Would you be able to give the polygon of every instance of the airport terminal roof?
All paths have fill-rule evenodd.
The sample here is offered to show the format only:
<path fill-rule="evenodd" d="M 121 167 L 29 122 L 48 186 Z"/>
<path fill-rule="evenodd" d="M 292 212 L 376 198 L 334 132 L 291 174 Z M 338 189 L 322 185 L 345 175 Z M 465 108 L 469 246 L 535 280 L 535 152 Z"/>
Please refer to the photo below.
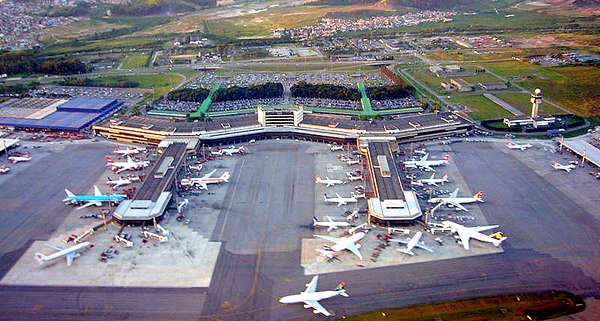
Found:
<path fill-rule="evenodd" d="M 135 200 L 150 200 L 155 201 L 159 196 L 163 192 L 167 189 L 169 184 L 176 175 L 175 169 L 178 168 L 179 164 L 182 160 L 185 154 L 187 145 L 184 143 L 174 143 L 166 148 L 161 157 L 151 171 L 134 197 Z"/>
<path fill-rule="evenodd" d="M 586 141 L 586 139 L 578 139 L 574 140 L 564 140 L 561 144 L 581 156 L 584 157 L 596 166 L 600 168 L 600 149 Z"/>
<path fill-rule="evenodd" d="M 75 98 L 57 107 L 55 111 L 44 117 L 38 119 L 11 117 L 0 117 L 0 126 L 42 129 L 67 130 L 80 130 L 89 126 L 101 119 L 105 117 L 111 112 L 119 108 L 123 104 L 116 100 L 109 99 L 87 98 Z"/>
<path fill-rule="evenodd" d="M 368 154 L 370 158 L 370 163 L 373 168 L 372 174 L 374 179 L 377 194 L 381 200 L 397 199 L 404 200 L 404 192 L 400 180 L 400 178 L 397 167 L 395 163 L 393 155 L 390 149 L 390 144 L 386 142 L 368 142 Z M 385 172 L 390 173 L 384 176 Z"/>
<path fill-rule="evenodd" d="M 454 123 L 458 124 L 464 122 L 460 118 L 450 113 L 424 114 L 405 116 L 397 116 L 392 119 L 388 119 L 371 121 L 364 121 L 353 119 L 352 117 L 335 115 L 317 114 L 306 113 L 304 116 L 303 124 L 307 124 L 323 126 L 334 128 L 356 130 L 379 131 L 388 131 L 408 129 L 417 129 L 427 127 L 448 125 Z"/>

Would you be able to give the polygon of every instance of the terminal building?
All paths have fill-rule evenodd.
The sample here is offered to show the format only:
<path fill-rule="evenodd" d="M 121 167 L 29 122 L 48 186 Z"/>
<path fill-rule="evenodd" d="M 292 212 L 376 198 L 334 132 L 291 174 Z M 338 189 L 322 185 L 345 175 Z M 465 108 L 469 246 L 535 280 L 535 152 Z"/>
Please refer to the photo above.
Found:
<path fill-rule="evenodd" d="M 542 93 L 538 87 L 531 96 L 530 102 L 532 103 L 531 115 L 518 116 L 504 119 L 503 123 L 509 127 L 531 127 L 535 128 L 546 127 L 553 125 L 557 121 L 556 117 L 552 116 L 543 116 L 539 115 L 539 107 L 542 102 Z"/>
<path fill-rule="evenodd" d="M 368 220 L 369 224 L 375 221 L 383 223 L 398 223 L 411 222 L 421 216 L 422 212 L 415 192 L 411 190 L 408 191 L 404 190 L 394 156 L 394 151 L 398 151 L 398 146 L 394 138 L 372 137 L 365 137 L 358 140 L 359 148 L 360 152 L 366 159 L 368 170 L 368 178 L 373 191 L 367 201 L 368 205 Z"/>

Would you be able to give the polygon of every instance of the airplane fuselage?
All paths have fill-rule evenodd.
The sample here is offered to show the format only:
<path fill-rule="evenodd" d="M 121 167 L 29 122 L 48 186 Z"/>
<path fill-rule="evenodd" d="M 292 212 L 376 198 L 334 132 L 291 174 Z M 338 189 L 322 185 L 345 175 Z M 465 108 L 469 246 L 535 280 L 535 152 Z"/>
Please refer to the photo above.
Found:
<path fill-rule="evenodd" d="M 330 298 L 338 295 L 345 290 L 338 291 L 334 290 L 328 290 L 330 291 L 325 291 L 308 293 L 304 293 L 282 297 L 278 302 L 283 303 L 289 304 L 290 303 L 300 303 L 306 301 L 317 301 Z"/>

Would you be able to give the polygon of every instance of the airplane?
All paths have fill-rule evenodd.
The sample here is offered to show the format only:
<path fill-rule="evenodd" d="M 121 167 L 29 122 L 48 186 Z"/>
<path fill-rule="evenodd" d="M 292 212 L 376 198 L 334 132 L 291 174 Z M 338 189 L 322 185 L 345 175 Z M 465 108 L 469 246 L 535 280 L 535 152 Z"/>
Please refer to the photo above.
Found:
<path fill-rule="evenodd" d="M 349 173 L 346 173 L 349 181 L 357 181 L 362 180 L 362 175 L 356 175 L 356 176 L 351 173 L 351 172 L 347 172 Z"/>
<path fill-rule="evenodd" d="M 315 275 L 307 285 L 305 290 L 299 294 L 282 297 L 278 302 L 286 304 L 304 302 L 304 308 L 312 308 L 315 315 L 320 313 L 326 316 L 331 316 L 332 314 L 323 307 L 318 301 L 340 295 L 346 297 L 350 296 L 346 292 L 344 283 L 340 283 L 333 291 L 324 291 L 316 292 L 319 275 Z"/>
<path fill-rule="evenodd" d="M 471 197 L 458 197 L 459 188 L 456 188 L 454 192 L 451 193 L 449 197 L 440 197 L 432 198 L 427 201 L 430 203 L 443 203 L 450 207 L 456 207 L 457 211 L 461 210 L 468 211 L 462 204 L 467 204 L 477 202 L 483 202 L 484 192 L 480 191 L 475 194 Z"/>
<path fill-rule="evenodd" d="M 110 156 L 106 158 L 107 162 L 106 166 L 110 166 L 115 173 L 117 174 L 127 170 L 138 170 L 149 166 L 150 162 L 148 161 L 134 161 L 128 154 L 126 162 L 118 162 L 114 161 Z"/>
<path fill-rule="evenodd" d="M 0 174 L 4 174 L 9 172 L 10 171 L 10 167 L 6 166 L 7 165 L 3 165 L 1 166 L 0 167 Z"/>
<path fill-rule="evenodd" d="M 351 252 L 355 255 L 361 260 L 364 260 L 359 250 L 362 245 L 355 243 L 362 239 L 366 234 L 363 232 L 359 232 L 350 236 L 338 238 L 338 237 L 325 236 L 321 235 L 315 235 L 313 236 L 319 238 L 335 243 L 332 246 L 326 245 L 324 250 L 316 250 L 321 253 L 330 259 L 334 257 L 336 253 L 345 250 L 347 250 Z"/>
<path fill-rule="evenodd" d="M 360 160 L 355 160 L 349 159 L 351 160 L 346 161 L 346 164 L 350 166 L 352 165 L 356 165 L 360 164 Z"/>
<path fill-rule="evenodd" d="M 506 144 L 506 147 L 510 149 L 518 149 L 522 151 L 524 151 L 528 148 L 532 147 L 532 145 L 530 144 L 519 144 L 512 142 L 510 142 Z"/>
<path fill-rule="evenodd" d="M 494 246 L 498 247 L 501 243 L 508 238 L 504 237 L 497 239 L 480 232 L 487 230 L 492 229 L 499 227 L 499 225 L 480 226 L 472 227 L 466 227 L 460 224 L 455 223 L 450 221 L 444 221 L 441 223 L 444 228 L 450 229 L 451 233 L 457 234 L 465 250 L 470 250 L 469 241 L 472 238 L 484 242 L 492 243 Z"/>
<path fill-rule="evenodd" d="M 188 199 L 184 199 L 182 202 L 177 205 L 177 213 L 180 214 L 183 212 L 184 208 L 186 208 L 189 203 L 189 201 Z"/>
<path fill-rule="evenodd" d="M 327 177 L 324 179 L 320 178 L 322 177 L 317 176 L 315 180 L 316 183 L 319 184 L 323 184 L 327 186 L 325 187 L 330 187 L 335 185 L 338 184 L 344 184 L 345 182 L 341 180 L 330 179 Z"/>
<path fill-rule="evenodd" d="M 201 171 L 203 167 L 203 165 L 202 164 L 199 164 L 195 165 L 188 165 L 188 168 L 191 170 Z"/>
<path fill-rule="evenodd" d="M 405 249 L 400 249 L 397 251 L 413 256 L 415 255 L 415 253 L 411 251 L 416 247 L 427 251 L 433 253 L 434 251 L 424 245 L 425 244 L 419 240 L 421 239 L 423 232 L 419 231 L 410 239 L 408 241 L 399 239 L 390 239 L 389 241 L 407 245 Z"/>
<path fill-rule="evenodd" d="M 213 184 L 217 183 L 228 182 L 231 173 L 227 172 L 223 173 L 220 177 L 211 177 L 216 171 L 216 169 L 212 171 L 199 178 L 185 178 L 181 180 L 181 186 L 198 186 L 204 190 L 208 190 L 208 184 Z"/>
<path fill-rule="evenodd" d="M 123 156 L 127 156 L 137 154 L 147 150 L 144 148 L 133 147 L 135 148 L 126 147 L 125 149 L 118 149 L 118 147 L 112 152 Z"/>
<path fill-rule="evenodd" d="M 224 155 L 231 156 L 234 154 L 244 154 L 247 152 L 244 146 L 237 148 L 235 146 L 231 146 L 230 148 L 225 149 L 221 149 L 218 151 L 211 151 L 211 154 L 217 156 L 222 156 Z"/>
<path fill-rule="evenodd" d="M 63 257 L 65 257 L 67 262 L 67 266 L 71 266 L 73 260 L 80 256 L 80 252 L 93 247 L 94 245 L 89 242 L 83 242 L 70 247 L 65 247 L 61 245 L 56 244 L 52 244 L 46 243 L 47 246 L 57 250 L 57 252 L 49 255 L 45 255 L 39 252 L 34 254 L 35 259 L 41 264 Z"/>
<path fill-rule="evenodd" d="M 10 156 L 8 157 L 8 161 L 11 163 L 26 162 L 31 160 L 32 158 L 30 154 L 24 154 L 26 155 L 18 156 Z"/>
<path fill-rule="evenodd" d="M 102 202 L 119 202 L 126 199 L 128 197 L 125 195 L 114 194 L 108 195 L 103 195 L 99 188 L 94 184 L 94 195 L 76 195 L 67 189 L 64 190 L 68 197 L 62 200 L 66 204 L 78 204 L 82 202 L 86 203 L 76 209 L 86 208 L 93 205 L 98 206 L 102 206 Z"/>
<path fill-rule="evenodd" d="M 433 173 L 431 177 L 427 179 L 420 179 L 415 181 L 411 181 L 411 184 L 414 185 L 420 186 L 424 186 L 424 184 L 436 186 L 440 186 L 437 184 L 439 183 L 443 184 L 448 182 L 448 175 L 446 174 L 441 178 L 436 179 L 435 177 L 434 179 L 435 173 Z"/>
<path fill-rule="evenodd" d="M 567 172 L 569 172 L 574 169 L 578 167 L 577 166 L 573 164 L 563 165 L 558 162 L 554 162 L 552 165 L 553 168 L 557 170 L 563 170 Z"/>
<path fill-rule="evenodd" d="M 336 197 L 330 198 L 325 193 L 324 195 L 324 199 L 326 203 L 337 203 L 337 207 L 339 207 L 343 205 L 347 205 L 349 203 L 356 203 L 357 199 L 353 197 L 346 198 L 342 197 L 337 193 L 336 192 Z"/>
<path fill-rule="evenodd" d="M 337 222 L 332 220 L 331 217 L 327 216 L 326 217 L 328 221 L 319 221 L 317 217 L 313 217 L 313 226 L 316 227 L 328 227 L 327 231 L 330 232 L 335 229 L 337 229 L 341 227 L 348 227 L 351 225 L 347 222 Z"/>
<path fill-rule="evenodd" d="M 134 181 L 140 181 L 140 177 L 138 176 L 130 176 L 126 178 L 120 177 L 119 178 L 119 179 L 114 180 L 109 177 L 107 177 L 107 183 L 105 183 L 113 188 L 113 189 L 121 186 L 125 186 L 130 184 Z"/>
<path fill-rule="evenodd" d="M 446 155 L 440 160 L 428 160 L 428 158 L 429 154 L 425 154 L 420 160 L 414 160 L 404 161 L 404 164 L 406 168 L 418 168 L 422 169 L 426 171 L 431 171 L 435 172 L 436 171 L 432 168 L 435 166 L 445 165 L 448 164 L 449 157 L 450 156 Z"/>
<path fill-rule="evenodd" d="M 343 150 L 343 146 L 339 145 L 340 146 L 336 145 L 334 145 L 330 147 L 330 150 L 333 152 L 337 151 L 341 151 Z"/>

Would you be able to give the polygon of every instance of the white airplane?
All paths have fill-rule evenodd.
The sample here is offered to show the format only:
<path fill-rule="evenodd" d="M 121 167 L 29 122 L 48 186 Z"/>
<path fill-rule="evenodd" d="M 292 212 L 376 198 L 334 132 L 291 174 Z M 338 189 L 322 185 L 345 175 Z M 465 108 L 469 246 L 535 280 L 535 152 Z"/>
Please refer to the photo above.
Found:
<path fill-rule="evenodd" d="M 10 171 L 10 167 L 6 166 L 7 165 L 3 165 L 1 166 L 0 167 L 0 174 L 4 174 L 9 172 Z"/>
<path fill-rule="evenodd" d="M 182 202 L 177 205 L 177 210 L 178 214 L 181 214 L 185 208 L 186 208 L 189 203 L 189 201 L 188 199 L 184 199 Z"/>
<path fill-rule="evenodd" d="M 34 256 L 37 261 L 41 264 L 63 257 L 65 257 L 67 262 L 67 266 L 71 266 L 73 260 L 82 254 L 79 253 L 94 246 L 89 242 L 83 242 L 70 247 L 65 247 L 61 245 L 56 244 L 52 244 L 46 243 L 47 246 L 57 250 L 57 252 L 49 255 L 45 255 L 41 253 L 35 253 Z"/>
<path fill-rule="evenodd" d="M 105 183 L 113 188 L 113 189 L 121 186 L 125 186 L 130 184 L 135 181 L 140 181 L 140 177 L 138 176 L 128 176 L 127 178 L 119 177 L 120 178 L 114 180 L 109 177 L 107 177 L 107 183 Z"/>
<path fill-rule="evenodd" d="M 404 161 L 404 163 L 405 167 L 410 168 L 419 168 L 428 171 L 435 171 L 433 167 L 436 166 L 444 165 L 448 164 L 449 156 L 445 155 L 442 159 L 438 160 L 428 160 L 428 158 L 429 154 L 425 154 L 420 160 L 414 160 Z"/>
<path fill-rule="evenodd" d="M 201 171 L 203 167 L 203 165 L 202 164 L 199 164 L 195 165 L 188 165 L 188 168 L 191 170 Z"/>
<path fill-rule="evenodd" d="M 317 217 L 313 217 L 313 226 L 316 227 L 328 227 L 327 231 L 330 232 L 335 229 L 337 229 L 341 227 L 348 227 L 351 225 L 347 222 L 337 222 L 332 220 L 331 217 L 327 216 L 326 215 L 327 221 L 319 221 Z"/>
<path fill-rule="evenodd" d="M 552 165 L 553 168 L 557 170 L 563 170 L 567 172 L 569 172 L 577 167 L 576 165 L 572 164 L 563 165 L 558 162 L 554 162 Z"/>
<path fill-rule="evenodd" d="M 337 151 L 341 151 L 343 150 L 343 146 L 339 145 L 340 146 L 336 145 L 332 145 L 330 148 L 331 151 L 333 152 Z"/>
<path fill-rule="evenodd" d="M 481 233 L 483 231 L 493 229 L 499 227 L 499 225 L 480 226 L 472 227 L 466 227 L 462 225 L 449 221 L 443 221 L 441 225 L 450 230 L 452 234 L 457 234 L 465 250 L 470 250 L 469 241 L 472 238 L 484 242 L 492 243 L 494 246 L 498 247 L 503 241 L 507 239 L 505 236 L 499 239 L 491 237 L 491 236 Z"/>
<path fill-rule="evenodd" d="M 327 317 L 333 315 L 323 307 L 318 301 L 340 295 L 346 297 L 350 296 L 346 292 L 344 283 L 340 283 L 333 291 L 323 291 L 317 292 L 318 274 L 312 278 L 310 283 L 306 284 L 306 289 L 299 294 L 282 297 L 278 302 L 286 304 L 295 303 L 304 303 L 304 308 L 312 308 L 314 314 L 323 314 Z"/>
<path fill-rule="evenodd" d="M 510 142 L 506 144 L 506 147 L 510 149 L 518 149 L 522 151 L 524 151 L 528 148 L 530 148 L 533 146 L 530 144 L 519 144 L 512 142 Z"/>
<path fill-rule="evenodd" d="M 338 184 L 344 184 L 345 182 L 341 180 L 330 179 L 327 177 L 325 177 L 325 179 L 320 178 L 322 177 L 317 176 L 315 180 L 316 183 L 319 184 L 323 184 L 327 186 L 325 187 L 330 187 L 335 185 Z"/>
<path fill-rule="evenodd" d="M 244 154 L 247 152 L 244 146 L 237 148 L 235 146 L 231 146 L 230 148 L 225 149 L 221 149 L 218 151 L 211 151 L 211 154 L 217 156 L 222 156 L 224 155 L 231 156 L 234 154 Z"/>
<path fill-rule="evenodd" d="M 459 188 L 456 188 L 454 192 L 451 193 L 449 197 L 437 197 L 429 199 L 428 202 L 436 204 L 439 203 L 443 203 L 450 207 L 456 207 L 457 211 L 461 210 L 468 211 L 462 204 L 467 204 L 477 202 L 483 202 L 484 192 L 480 191 L 475 194 L 471 197 L 458 197 Z"/>
<path fill-rule="evenodd" d="M 30 154 L 24 154 L 26 155 L 18 156 L 10 156 L 8 157 L 8 161 L 11 163 L 26 162 L 31 160 L 32 158 Z"/>
<path fill-rule="evenodd" d="M 342 197 L 337 193 L 336 192 L 336 197 L 329 198 L 326 193 L 325 195 L 324 193 L 324 201 L 327 203 L 337 203 L 337 207 L 339 207 L 343 205 L 347 205 L 349 203 L 356 203 L 357 199 L 353 197 L 346 198 Z"/>
<path fill-rule="evenodd" d="M 64 190 L 68 197 L 62 200 L 66 204 L 71 204 L 75 205 L 80 203 L 85 202 L 83 205 L 78 207 L 77 209 L 81 209 L 95 205 L 96 206 L 102 206 L 102 202 L 119 202 L 126 199 L 128 197 L 125 195 L 114 194 L 108 195 L 104 195 L 96 185 L 94 185 L 94 195 L 76 195 L 67 189 Z"/>
<path fill-rule="evenodd" d="M 356 165 L 360 164 L 360 160 L 355 160 L 351 159 L 347 161 L 346 160 L 346 164 L 350 166 L 352 165 Z"/>
<path fill-rule="evenodd" d="M 362 239 L 366 234 L 363 232 L 359 232 L 350 236 L 338 238 L 338 237 L 325 236 L 321 235 L 314 235 L 314 237 L 320 238 L 334 243 L 332 246 L 325 245 L 323 250 L 318 249 L 317 251 L 321 253 L 325 256 L 329 258 L 333 258 L 337 252 L 347 250 L 351 252 L 355 255 L 361 260 L 364 260 L 359 250 L 362 245 L 355 243 Z"/>
<path fill-rule="evenodd" d="M 146 151 L 146 149 L 144 148 L 133 147 L 135 148 L 126 147 L 125 149 L 119 149 L 118 147 L 112 152 L 123 156 L 127 156 L 136 154 Z"/>
<path fill-rule="evenodd" d="M 131 156 L 127 156 L 127 161 L 121 162 L 114 161 L 111 157 L 107 157 L 107 162 L 106 166 L 110 166 L 113 171 L 117 174 L 127 170 L 138 170 L 149 166 L 150 162 L 148 161 L 134 161 Z"/>
<path fill-rule="evenodd" d="M 407 245 L 405 249 L 400 249 L 397 251 L 413 256 L 415 255 L 415 253 L 411 251 L 416 247 L 427 251 L 433 253 L 434 251 L 424 245 L 424 243 L 420 241 L 421 238 L 423 233 L 419 230 L 413 237 L 408 240 L 394 239 L 390 239 L 389 241 Z"/>
<path fill-rule="evenodd" d="M 348 180 L 351 181 L 357 181 L 362 180 L 362 175 L 355 176 L 351 174 L 347 174 Z"/>
<path fill-rule="evenodd" d="M 420 179 L 415 181 L 411 181 L 411 185 L 424 186 L 426 183 L 427 185 L 440 186 L 437 184 L 441 183 L 443 186 L 443 184 L 448 182 L 448 175 L 446 174 L 441 178 L 434 178 L 435 174 L 434 172 L 431 177 L 427 179 Z"/>
<path fill-rule="evenodd" d="M 227 172 L 223 173 L 220 177 L 211 177 L 216 171 L 216 169 L 212 171 L 199 178 L 185 178 L 181 180 L 181 186 L 199 186 L 200 189 L 207 190 L 208 188 L 208 184 L 214 184 L 219 183 L 228 182 L 231 173 Z"/>

